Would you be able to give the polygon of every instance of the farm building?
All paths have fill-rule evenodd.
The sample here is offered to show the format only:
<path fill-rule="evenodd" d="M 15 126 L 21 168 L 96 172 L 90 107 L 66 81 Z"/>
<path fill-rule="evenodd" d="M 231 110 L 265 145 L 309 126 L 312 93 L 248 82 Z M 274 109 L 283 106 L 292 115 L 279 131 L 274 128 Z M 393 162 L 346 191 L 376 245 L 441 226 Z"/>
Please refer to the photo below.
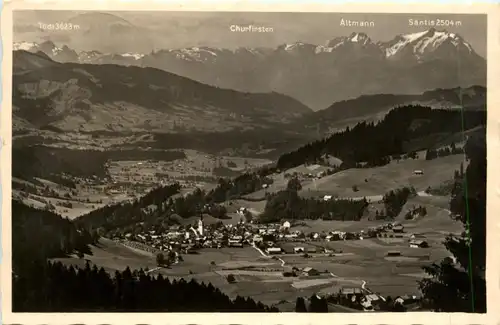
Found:
<path fill-rule="evenodd" d="M 305 251 L 304 247 L 294 247 L 294 253 L 304 253 Z"/>
<path fill-rule="evenodd" d="M 429 245 L 426 241 L 420 240 L 412 240 L 411 242 L 410 240 L 409 246 L 412 248 L 428 248 L 429 246 Z"/>
<path fill-rule="evenodd" d="M 425 239 L 426 237 L 424 235 L 420 234 L 411 234 L 409 238 L 410 238 L 410 240 L 416 239 L 414 240 L 421 239 Z"/>
<path fill-rule="evenodd" d="M 421 170 L 414 170 L 414 174 L 417 175 L 423 175 L 423 171 Z"/>
<path fill-rule="evenodd" d="M 288 234 L 284 235 L 284 237 L 286 240 L 290 240 L 293 241 L 298 239 L 298 235 L 295 233 L 291 234 Z"/>
<path fill-rule="evenodd" d="M 261 235 L 257 234 L 255 236 L 254 234 L 253 241 L 253 242 L 257 243 L 258 242 L 263 242 L 263 237 Z"/>
<path fill-rule="evenodd" d="M 282 249 L 279 247 L 268 247 L 266 250 L 267 253 L 270 254 L 280 254 L 282 253 Z"/>
<path fill-rule="evenodd" d="M 228 246 L 233 247 L 243 247 L 243 244 L 241 240 L 232 238 L 228 240 Z"/>
<path fill-rule="evenodd" d="M 366 301 L 370 302 L 371 305 L 373 305 L 380 302 L 381 301 L 380 297 L 376 294 L 370 294 L 365 296 Z"/>
<path fill-rule="evenodd" d="M 411 295 L 413 296 L 408 295 L 404 295 L 402 296 L 398 296 L 394 301 L 394 303 L 398 304 L 410 304 L 418 300 L 419 299 L 417 296 Z"/>
<path fill-rule="evenodd" d="M 331 233 L 331 237 L 329 239 L 330 241 L 341 240 L 345 240 L 346 236 L 346 233 L 344 232 L 335 231 Z"/>
<path fill-rule="evenodd" d="M 309 267 L 305 267 L 302 271 L 302 275 L 307 276 L 316 276 L 320 274 L 319 271 L 313 268 Z"/>
<path fill-rule="evenodd" d="M 387 256 L 392 257 L 400 256 L 402 255 L 400 251 L 389 251 L 388 253 L 387 251 Z"/>
<path fill-rule="evenodd" d="M 398 233 L 402 233 L 404 231 L 404 227 L 401 225 L 397 225 L 392 228 L 393 232 Z"/>
<path fill-rule="evenodd" d="M 340 289 L 340 295 L 346 298 L 350 298 L 356 296 L 360 297 L 364 295 L 363 294 L 361 288 L 344 287 Z"/>

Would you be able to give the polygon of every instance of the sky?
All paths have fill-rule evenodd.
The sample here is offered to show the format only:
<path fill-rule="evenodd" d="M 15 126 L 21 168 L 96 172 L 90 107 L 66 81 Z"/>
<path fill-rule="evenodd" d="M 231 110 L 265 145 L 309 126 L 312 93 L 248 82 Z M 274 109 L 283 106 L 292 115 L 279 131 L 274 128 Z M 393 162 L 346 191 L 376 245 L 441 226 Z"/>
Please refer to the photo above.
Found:
<path fill-rule="evenodd" d="M 14 41 L 32 41 L 55 38 L 69 43 L 80 50 L 100 50 L 95 48 L 84 48 L 89 46 L 100 47 L 99 43 L 108 46 L 114 42 L 121 42 L 120 38 L 105 32 L 106 26 L 122 18 L 137 32 L 136 41 L 140 51 L 147 51 L 164 48 L 179 48 L 195 46 L 208 46 L 228 48 L 243 47 L 275 47 L 281 44 L 300 41 L 320 45 L 333 38 L 340 36 L 346 36 L 354 32 L 364 32 L 374 41 L 387 41 L 393 39 L 396 35 L 423 31 L 430 28 L 429 26 L 411 26 L 408 20 L 447 20 L 455 22 L 454 26 L 435 26 L 439 30 L 443 29 L 461 35 L 480 55 L 485 56 L 486 52 L 487 24 L 485 15 L 464 15 L 450 14 L 446 15 L 416 14 L 307 13 L 224 12 L 107 12 L 113 15 L 86 15 L 84 19 L 77 19 L 84 12 L 66 11 L 26 11 L 14 13 Z M 39 23 L 50 24 L 75 20 L 80 27 L 80 33 L 66 31 L 63 37 L 60 32 L 56 37 L 54 32 L 47 31 L 41 32 L 38 27 Z M 261 33 L 240 33 L 229 30 L 231 25 L 246 26 L 251 25 L 272 28 L 273 32 Z M 374 22 L 370 27 L 355 27 L 341 26 L 341 20 L 345 20 Z M 93 27 L 92 32 L 84 32 Z M 92 37 L 92 42 L 87 41 Z"/>

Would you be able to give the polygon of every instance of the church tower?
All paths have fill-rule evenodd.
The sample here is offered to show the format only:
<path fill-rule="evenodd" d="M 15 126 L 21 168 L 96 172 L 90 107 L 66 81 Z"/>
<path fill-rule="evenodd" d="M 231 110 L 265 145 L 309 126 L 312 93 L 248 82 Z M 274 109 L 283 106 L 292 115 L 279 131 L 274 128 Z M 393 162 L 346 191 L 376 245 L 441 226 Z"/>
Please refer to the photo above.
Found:
<path fill-rule="evenodd" d="M 199 235 L 202 236 L 203 236 L 203 219 L 202 216 L 198 222 L 198 228 L 197 230 Z"/>

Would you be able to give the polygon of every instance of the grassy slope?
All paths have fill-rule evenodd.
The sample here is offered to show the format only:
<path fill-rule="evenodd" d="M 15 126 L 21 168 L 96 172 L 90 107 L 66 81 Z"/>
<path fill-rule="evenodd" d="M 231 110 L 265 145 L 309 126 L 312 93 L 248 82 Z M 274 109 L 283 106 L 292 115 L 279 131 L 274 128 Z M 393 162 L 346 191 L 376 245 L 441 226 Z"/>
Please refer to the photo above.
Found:
<path fill-rule="evenodd" d="M 445 181 L 453 178 L 454 171 L 459 169 L 460 165 L 465 159 L 463 155 L 454 155 L 429 161 L 423 160 L 408 160 L 397 162 L 393 162 L 385 166 L 373 168 L 359 169 L 350 169 L 331 175 L 322 178 L 308 185 L 304 186 L 302 192 L 315 192 L 320 195 L 325 194 L 335 194 L 341 197 L 353 197 L 382 195 L 390 190 L 399 188 L 410 185 L 414 186 L 417 191 L 423 191 L 429 186 L 435 186 L 439 185 Z M 413 170 L 423 170 L 425 175 L 414 175 Z M 358 187 L 359 191 L 355 193 L 351 187 L 355 185 Z"/>

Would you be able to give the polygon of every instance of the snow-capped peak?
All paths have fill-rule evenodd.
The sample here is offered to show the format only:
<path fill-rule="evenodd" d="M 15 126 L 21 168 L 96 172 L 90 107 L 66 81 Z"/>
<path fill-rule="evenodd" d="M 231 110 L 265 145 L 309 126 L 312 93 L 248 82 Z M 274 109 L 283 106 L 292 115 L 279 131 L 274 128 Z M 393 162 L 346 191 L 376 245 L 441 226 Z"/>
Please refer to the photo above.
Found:
<path fill-rule="evenodd" d="M 367 34 L 363 33 L 358 33 L 354 32 L 348 37 L 348 41 L 352 42 L 353 43 L 359 43 L 363 45 L 365 45 L 371 41 Z"/>
<path fill-rule="evenodd" d="M 299 42 L 283 44 L 278 48 L 282 49 L 287 52 L 292 52 L 292 51 L 305 49 L 308 50 L 313 50 L 316 46 L 314 45 L 302 42 L 299 41 Z"/>
<path fill-rule="evenodd" d="M 13 44 L 13 48 L 16 52 L 16 50 L 21 50 L 30 51 L 34 49 L 38 48 L 38 44 L 34 42 L 14 42 Z"/>
<path fill-rule="evenodd" d="M 438 31 L 433 28 L 423 31 L 414 33 L 399 35 L 385 47 L 385 51 L 386 57 L 391 57 L 396 55 L 404 49 L 411 47 L 413 53 L 418 56 L 435 50 L 445 42 L 449 42 L 457 47 L 463 45 L 470 53 L 473 51 L 471 46 L 456 34 L 445 31 Z"/>
<path fill-rule="evenodd" d="M 144 58 L 144 54 L 136 53 L 125 53 L 121 55 L 124 57 L 130 57 L 136 59 L 134 60 L 138 60 L 142 58 L 143 56 Z"/>
<path fill-rule="evenodd" d="M 290 44 L 286 44 L 284 49 L 286 50 L 284 51 L 291 51 L 298 47 L 302 46 L 303 44 L 304 43 L 298 42 L 296 43 Z"/>
<path fill-rule="evenodd" d="M 371 39 L 369 38 L 367 34 L 359 32 L 352 32 L 349 36 L 337 37 L 326 42 L 326 44 L 316 47 L 316 53 L 327 52 L 332 52 L 336 49 L 344 45 L 354 44 L 364 47 L 373 44 Z"/>

